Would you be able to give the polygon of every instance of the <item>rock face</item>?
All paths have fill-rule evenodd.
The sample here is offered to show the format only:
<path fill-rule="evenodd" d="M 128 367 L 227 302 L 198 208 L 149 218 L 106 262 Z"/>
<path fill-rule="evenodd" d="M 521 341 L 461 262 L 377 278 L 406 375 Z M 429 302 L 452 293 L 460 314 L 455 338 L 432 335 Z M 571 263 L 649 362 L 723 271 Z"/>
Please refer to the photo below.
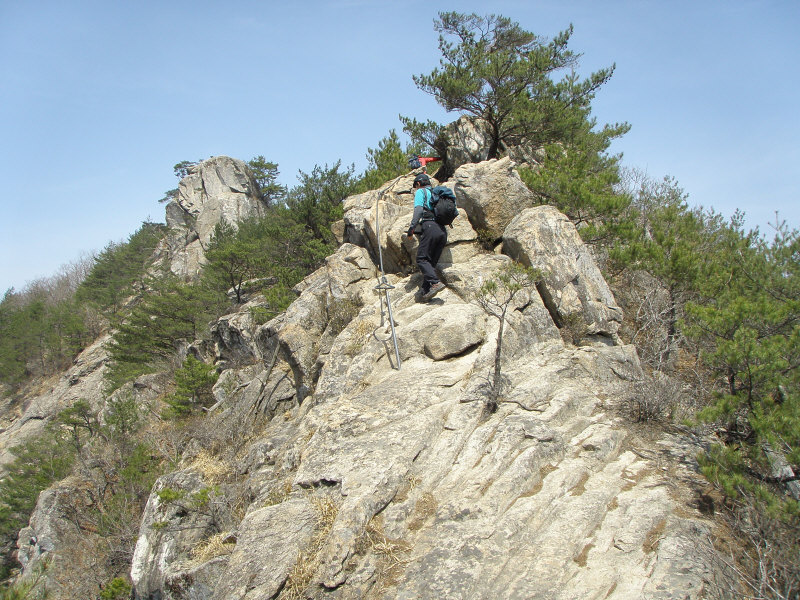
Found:
<path fill-rule="evenodd" d="M 542 287 L 518 293 L 508 312 L 502 347 L 502 385 L 498 410 L 491 412 L 486 403 L 500 324 L 475 303 L 476 292 L 511 258 L 480 251 L 466 215 L 450 239 L 450 260 L 439 265 L 448 288 L 426 305 L 414 300 L 422 276 L 411 272 L 414 249 L 396 236 L 410 216 L 410 203 L 388 187 L 348 200 L 341 230 L 345 243 L 296 289 L 299 295 L 287 312 L 265 324 L 226 316 L 215 328 L 217 360 L 230 363 L 232 355 L 254 357 L 251 367 L 225 369 L 214 391 L 219 399 L 216 427 L 239 433 L 258 417 L 246 444 L 231 456 L 230 471 L 248 502 L 232 531 L 213 523 L 200 512 L 166 506 L 163 489 L 177 489 L 191 495 L 212 485 L 189 461 L 157 483 L 143 518 L 131 572 L 136 599 L 249 600 L 272 598 L 510 598 L 701 599 L 711 575 L 701 540 L 711 526 L 693 506 L 691 454 L 670 438 L 642 441 L 619 416 L 618 408 L 642 372 L 634 347 L 619 344 L 613 333 L 618 308 L 575 231 L 552 210 L 524 209 L 513 219 L 497 218 L 507 252 L 549 274 Z M 379 296 L 376 258 L 378 243 L 392 267 L 386 276 L 397 338 L 397 362 L 386 303 Z M 580 346 L 563 341 L 560 321 L 576 313 L 588 324 Z M 205 560 L 191 550 L 212 534 L 227 539 L 228 551 Z M 474 206 L 487 205 L 490 191 L 465 174 L 461 185 L 474 191 Z M 505 190 L 515 189 L 514 175 L 496 160 L 482 168 L 506 172 Z M 377 210 L 380 228 L 370 224 Z"/>
<path fill-rule="evenodd" d="M 457 169 L 464 165 L 483 162 L 489 159 L 492 138 L 490 125 L 482 119 L 470 116 L 462 116 L 456 121 L 445 127 L 440 137 L 436 142 L 438 152 L 445 157 L 440 172 L 446 178 L 451 177 Z M 529 165 L 536 165 L 542 158 L 541 152 L 532 147 L 520 146 L 508 146 L 502 143 L 498 149 L 502 156 L 506 156 L 518 163 L 525 163 Z"/>
<path fill-rule="evenodd" d="M 0 432 L 0 473 L 3 466 L 15 457 L 9 452 L 11 448 L 39 435 L 48 421 L 59 412 L 71 406 L 78 400 L 86 400 L 96 411 L 103 406 L 105 398 L 102 392 L 104 371 L 108 356 L 105 346 L 109 342 L 110 336 L 103 336 L 81 353 L 73 362 L 73 366 L 63 374 L 50 380 L 47 388 L 27 399 L 19 414 L 6 429 Z"/>
<path fill-rule="evenodd" d="M 515 170 L 515 163 L 508 157 L 499 160 L 495 159 L 476 164 L 464 164 L 454 174 L 454 191 L 458 199 L 459 206 L 463 207 L 475 229 L 487 231 L 492 239 L 500 239 L 512 219 L 522 211 L 533 206 L 535 202 L 534 196 L 524 184 Z"/>
<path fill-rule="evenodd" d="M 525 210 L 517 215 L 508 225 L 503 236 L 504 252 L 516 260 L 540 270 L 546 276 L 539 290 L 543 300 L 550 309 L 560 327 L 564 326 L 568 321 L 577 319 L 585 329 L 584 335 L 614 338 L 622 322 L 622 310 L 618 307 L 611 291 L 574 226 L 567 217 L 551 206 L 540 206 Z"/>
<path fill-rule="evenodd" d="M 258 195 L 258 187 L 250 172 L 242 161 L 223 156 L 217 156 L 197 164 L 189 170 L 188 175 L 180 181 L 177 198 L 169 202 L 166 207 L 166 223 L 171 230 L 158 251 L 172 272 L 187 280 L 195 279 L 204 261 L 204 251 L 212 237 L 216 225 L 222 221 L 235 226 L 240 220 L 264 215 L 264 206 Z"/>

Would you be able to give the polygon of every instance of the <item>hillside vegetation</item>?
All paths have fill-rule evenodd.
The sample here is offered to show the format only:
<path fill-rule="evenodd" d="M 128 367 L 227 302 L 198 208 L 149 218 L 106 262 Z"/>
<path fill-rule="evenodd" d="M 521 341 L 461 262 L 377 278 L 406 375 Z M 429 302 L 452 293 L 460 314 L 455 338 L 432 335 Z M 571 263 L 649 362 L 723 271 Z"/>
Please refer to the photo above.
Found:
<path fill-rule="evenodd" d="M 769 235 L 745 228 L 743 214 L 727 219 L 711 210 L 695 208 L 674 178 L 655 181 L 623 168 L 620 157 L 608 153 L 612 140 L 628 131 L 628 124 L 597 125 L 591 114 L 591 100 L 613 73 L 613 66 L 580 80 L 572 73 L 580 55 L 569 49 L 571 27 L 548 42 L 503 17 L 442 13 L 435 27 L 440 35 L 442 66 L 413 80 L 447 110 L 486 124 L 488 159 L 501 157 L 518 147 L 534 158 L 518 172 L 540 203 L 553 205 L 569 217 L 601 263 L 627 318 L 620 335 L 635 346 L 649 374 L 648 389 L 630 401 L 630 419 L 665 427 L 679 426 L 708 434 L 714 442 L 698 460 L 703 473 L 723 497 L 724 515 L 740 539 L 733 562 L 744 587 L 753 597 L 796 598 L 800 590 L 800 246 L 800 233 L 781 221 Z M 263 323 L 284 311 L 296 297 L 293 288 L 320 265 L 337 245 L 331 226 L 341 218 L 344 200 L 406 173 L 408 155 L 430 151 L 444 157 L 442 175 L 448 171 L 446 125 L 402 118 L 412 143 L 403 147 L 395 130 L 367 151 L 368 169 L 360 174 L 338 162 L 299 173 L 297 185 L 289 190 L 277 184 L 278 165 L 258 156 L 249 161 L 267 211 L 264 218 L 217 226 L 200 278 L 189 283 L 156 269 L 151 256 L 167 230 L 162 224 L 145 223 L 125 241 L 114 243 L 59 275 L 6 292 L 0 304 L 0 374 L 5 406 L 12 413 L 36 380 L 61 372 L 102 333 L 113 331 L 106 381 L 107 406 L 102 416 L 81 401 L 58 414 L 41 438 L 17 447 L 0 485 L 0 515 L 4 578 L 13 574 L 15 534 L 26 525 L 40 492 L 73 473 L 88 481 L 83 510 L 73 518 L 94 544 L 84 547 L 86 564 L 97 563 L 99 598 L 123 598 L 130 590 L 127 579 L 142 510 L 156 478 L 175 466 L 194 437 L 215 437 L 202 423 L 218 373 L 185 349 L 210 335 L 209 325 L 222 315 L 237 311 L 248 297 L 248 282 L 260 281 L 263 300 L 253 315 Z M 157 415 L 142 414 L 126 393 L 124 385 L 146 374 L 169 379 L 171 390 Z M 212 488 L 195 497 L 177 499 L 196 510 L 210 510 Z M 343 324 L 353 317 L 358 307 L 340 306 Z M 184 176 L 187 163 L 177 164 L 176 173 Z"/>

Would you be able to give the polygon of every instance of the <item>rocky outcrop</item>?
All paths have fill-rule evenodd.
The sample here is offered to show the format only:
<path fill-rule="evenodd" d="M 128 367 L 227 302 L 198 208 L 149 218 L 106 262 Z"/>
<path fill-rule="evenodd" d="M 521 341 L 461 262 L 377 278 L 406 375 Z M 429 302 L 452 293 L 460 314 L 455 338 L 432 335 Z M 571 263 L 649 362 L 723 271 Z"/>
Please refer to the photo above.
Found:
<path fill-rule="evenodd" d="M 445 174 L 450 175 L 463 165 L 471 163 L 478 163 L 488 160 L 491 143 L 491 133 L 488 125 L 485 121 L 473 117 L 463 116 L 456 121 L 446 126 L 437 142 L 440 151 L 444 156 L 444 162 L 442 168 Z"/>
<path fill-rule="evenodd" d="M 446 126 L 436 141 L 436 149 L 444 158 L 443 163 L 439 171 L 443 177 L 450 178 L 460 166 L 475 163 L 479 163 L 489 160 L 492 147 L 492 136 L 491 127 L 485 120 L 472 116 L 462 116 L 456 121 Z M 538 164 L 543 157 L 542 151 L 535 146 L 525 145 L 509 145 L 500 141 L 495 157 L 508 157 L 518 163 L 524 163 L 531 166 Z"/>
<path fill-rule="evenodd" d="M 498 160 L 492 160 L 476 164 L 465 164 L 456 171 L 453 178 L 454 182 L 453 186 L 460 206 L 464 209 L 475 229 L 486 232 L 491 239 L 496 240 L 501 238 L 507 226 L 516 215 L 535 204 L 534 196 L 523 183 L 515 169 L 516 165 L 509 157 Z"/>
<path fill-rule="evenodd" d="M 0 469 L 14 458 L 10 450 L 30 439 L 34 439 L 41 434 L 46 424 L 59 412 L 71 406 L 78 400 L 84 400 L 96 411 L 103 407 L 105 399 L 103 392 L 103 379 L 108 356 L 106 345 L 111 337 L 106 335 L 97 340 L 74 359 L 72 367 L 62 374 L 45 382 L 45 389 L 31 395 L 26 399 L 19 414 L 4 431 L 0 432 Z"/>
<path fill-rule="evenodd" d="M 166 205 L 166 222 L 169 232 L 157 251 L 157 256 L 165 261 L 170 271 L 184 279 L 191 280 L 197 276 L 204 261 L 204 251 L 211 239 L 216 225 L 223 221 L 234 226 L 244 219 L 264 215 L 265 207 L 258 194 L 258 186 L 244 162 L 224 156 L 217 156 L 201 162 L 190 168 L 187 176 L 181 180 L 176 198 Z"/>
<path fill-rule="evenodd" d="M 487 403 L 500 322 L 475 303 L 476 293 L 512 258 L 480 250 L 468 214 L 450 240 L 451 261 L 439 265 L 448 288 L 426 305 L 414 299 L 422 278 L 410 270 L 414 249 L 398 241 L 411 207 L 389 187 L 348 200 L 342 231 L 348 241 L 297 288 L 298 298 L 285 313 L 265 324 L 226 316 L 216 327 L 217 358 L 229 362 L 232 355 L 253 357 L 253 364 L 224 370 L 216 389 L 218 426 L 242 428 L 254 414 L 263 415 L 247 446 L 236 453 L 234 472 L 249 502 L 233 530 L 211 527 L 203 517 L 166 508 L 164 488 L 181 488 L 194 495 L 206 485 L 188 465 L 160 480 L 147 505 L 132 570 L 136 598 L 246 600 L 266 598 L 611 598 L 702 598 L 711 575 L 708 551 L 699 542 L 712 526 L 694 507 L 692 449 L 665 435 L 655 444 L 641 439 L 620 417 L 619 407 L 643 374 L 634 347 L 620 344 L 614 334 L 618 308 L 575 230 L 552 209 L 525 209 L 503 226 L 505 251 L 547 274 L 540 288 L 526 289 L 515 297 L 505 322 L 499 404 L 493 413 Z M 376 250 L 379 243 L 394 268 L 386 275 L 401 363 L 397 363 L 387 309 L 377 289 Z M 230 550 L 203 561 L 191 551 L 212 533 L 224 536 Z M 579 346 L 563 340 L 562 329 L 573 314 L 584 319 L 586 335 Z M 381 227 L 370 224 L 377 210 Z M 471 190 L 485 189 L 465 179 Z"/>
<path fill-rule="evenodd" d="M 587 248 L 583 243 L 575 227 L 567 217 L 551 206 L 541 206 L 525 210 L 517 215 L 505 229 L 503 246 L 504 252 L 514 259 L 539 270 L 545 277 L 539 288 L 542 299 L 551 311 L 558 326 L 575 328 L 579 338 L 590 336 L 596 339 L 615 339 L 622 321 L 622 310 L 618 307 L 611 291 Z"/>
<path fill-rule="evenodd" d="M 342 245 L 295 289 L 298 297 L 285 312 L 263 323 L 265 302 L 254 293 L 239 311 L 221 318 L 211 327 L 211 338 L 185 350 L 215 363 L 220 374 L 202 422 L 204 437 L 186 442 L 177 469 L 157 479 L 142 517 L 131 569 L 133 597 L 142 600 L 252 600 L 268 598 L 510 598 L 704 599 L 714 552 L 703 544 L 713 524 L 697 510 L 694 446 L 690 440 L 654 431 L 643 437 L 622 418 L 620 409 L 643 374 L 635 349 L 618 339 L 621 311 L 573 225 L 552 207 L 536 207 L 508 158 L 460 166 L 446 184 L 455 189 L 462 207 L 439 266 L 446 289 L 426 305 L 415 298 L 422 279 L 413 266 L 417 242 L 404 237 L 412 213 L 410 190 L 413 173 L 346 201 L 344 218 L 337 229 Z M 253 185 L 241 163 L 222 157 L 201 163 L 181 185 L 181 198 L 166 209 L 173 236 L 163 249 L 174 272 L 190 278 L 199 267 L 212 222 L 242 219 L 261 210 L 251 202 Z M 70 508 L 81 502 L 82 482 L 67 480 L 44 492 L 17 546 L 27 572 L 48 556 L 52 572 L 81 559 L 87 539 Z M 102 410 L 101 378 L 106 358 L 103 340 L 83 354 L 46 396 L 31 402 L 9 431 L 22 432 L 80 397 Z M 489 405 L 500 323 L 475 301 L 482 287 L 513 259 L 537 268 L 543 276 L 539 285 L 518 292 L 505 315 L 497 407 Z M 118 392 L 154 404 L 166 390 L 154 379 L 142 378 Z M 114 573 L 87 575 L 86 590 L 53 588 L 57 597 L 91 597 Z M 503 241 L 495 254 L 478 244 L 478 230 Z"/>

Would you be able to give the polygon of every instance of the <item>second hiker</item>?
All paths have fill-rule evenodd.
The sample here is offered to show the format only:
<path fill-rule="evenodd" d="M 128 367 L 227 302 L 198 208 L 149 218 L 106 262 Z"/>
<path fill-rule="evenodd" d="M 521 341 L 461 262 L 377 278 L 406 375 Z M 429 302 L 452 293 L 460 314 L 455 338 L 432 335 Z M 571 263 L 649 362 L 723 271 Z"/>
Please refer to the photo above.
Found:
<path fill-rule="evenodd" d="M 407 232 L 408 239 L 412 239 L 415 233 L 419 235 L 419 243 L 416 259 L 417 264 L 423 275 L 424 279 L 421 289 L 421 299 L 425 301 L 429 300 L 446 287 L 440 280 L 435 269 L 447 241 L 447 235 L 445 227 L 436 222 L 430 203 L 433 196 L 431 192 L 431 184 L 429 176 L 423 173 L 415 177 L 413 187 L 415 191 L 414 200 L 414 211 L 411 224 Z"/>

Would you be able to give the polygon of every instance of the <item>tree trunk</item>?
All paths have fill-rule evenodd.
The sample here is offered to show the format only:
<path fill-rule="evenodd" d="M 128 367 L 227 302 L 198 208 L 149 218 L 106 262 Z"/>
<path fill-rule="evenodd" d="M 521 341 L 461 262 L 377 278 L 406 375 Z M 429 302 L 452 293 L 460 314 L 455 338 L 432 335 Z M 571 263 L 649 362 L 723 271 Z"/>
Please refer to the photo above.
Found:
<path fill-rule="evenodd" d="M 492 412 L 497 409 L 501 383 L 501 369 L 502 347 L 505 313 L 504 309 L 499 322 L 499 327 L 496 347 L 495 352 L 493 380 L 489 405 Z"/>
<path fill-rule="evenodd" d="M 672 290 L 669 290 L 669 308 L 667 314 L 667 334 L 666 347 L 664 355 L 664 363 L 667 369 L 672 369 L 677 358 L 677 339 L 678 335 L 677 328 L 677 307 Z"/>

